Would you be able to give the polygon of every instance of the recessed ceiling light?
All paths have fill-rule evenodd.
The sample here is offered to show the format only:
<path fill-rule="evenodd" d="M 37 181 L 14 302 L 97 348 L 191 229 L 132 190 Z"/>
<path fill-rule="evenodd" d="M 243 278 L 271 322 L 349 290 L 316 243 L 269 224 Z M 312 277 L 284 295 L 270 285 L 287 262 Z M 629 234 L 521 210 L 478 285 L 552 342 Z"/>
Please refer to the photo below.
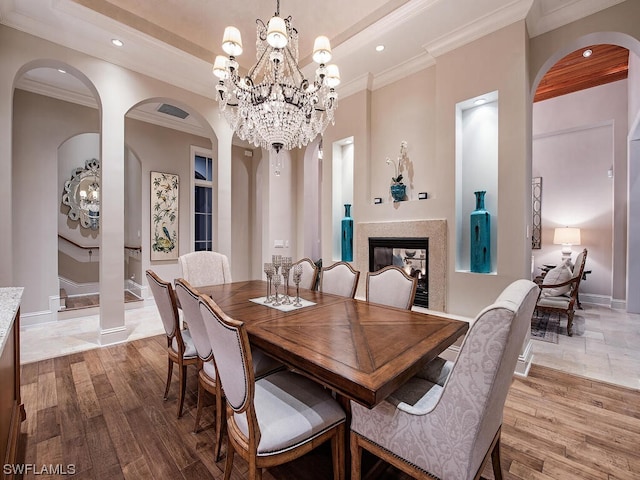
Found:
<path fill-rule="evenodd" d="M 486 99 L 484 98 L 479 98 L 474 101 L 474 105 L 478 106 L 486 103 Z"/>
<path fill-rule="evenodd" d="M 385 46 L 381 44 L 379 46 L 378 44 L 375 48 L 377 52 L 382 52 L 385 48 Z"/>
<path fill-rule="evenodd" d="M 124 44 L 121 40 L 117 39 L 112 39 L 111 42 L 114 46 L 118 47 L 122 47 Z"/>
<path fill-rule="evenodd" d="M 68 73 L 63 69 L 60 68 L 56 70 L 59 71 L 57 72 L 64 74 Z"/>
<path fill-rule="evenodd" d="M 587 49 L 582 53 L 583 57 L 587 58 L 591 56 L 593 52 L 592 51 L 591 49 Z"/>

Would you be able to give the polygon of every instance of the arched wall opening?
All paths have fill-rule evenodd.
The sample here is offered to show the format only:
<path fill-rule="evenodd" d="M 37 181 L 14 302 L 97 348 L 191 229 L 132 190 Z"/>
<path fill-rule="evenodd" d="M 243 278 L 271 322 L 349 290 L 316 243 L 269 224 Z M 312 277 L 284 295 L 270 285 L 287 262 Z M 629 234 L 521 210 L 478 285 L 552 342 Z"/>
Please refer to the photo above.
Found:
<path fill-rule="evenodd" d="M 632 189 L 633 175 L 639 161 L 637 148 L 633 148 L 633 140 L 640 136 L 631 126 L 630 119 L 638 113 L 631 111 L 630 92 L 634 87 L 632 80 L 633 66 L 630 61 L 629 79 L 624 84 L 617 82 L 599 87 L 597 93 L 610 92 L 617 88 L 616 97 L 624 102 L 624 112 L 615 119 L 611 117 L 597 121 L 584 114 L 581 123 L 563 129 L 557 128 L 558 137 L 550 134 L 536 136 L 536 106 L 533 110 L 533 135 L 532 176 L 536 178 L 536 140 L 541 143 L 552 142 L 561 136 L 573 138 L 586 159 L 596 152 L 586 146 L 588 142 L 595 141 L 594 148 L 605 148 L 603 165 L 597 167 L 597 178 L 582 182 L 578 180 L 585 172 L 574 168 L 557 173 L 563 177 L 563 184 L 586 190 L 598 188 L 589 184 L 601 185 L 598 194 L 611 188 L 607 216 L 595 221 L 606 225 L 610 241 L 603 235 L 602 226 L 587 231 L 581 246 L 573 246 L 574 257 L 583 247 L 589 250 L 587 270 L 590 262 L 593 272 L 591 282 L 585 281 L 581 286 L 581 300 L 585 289 L 587 301 L 632 311 L 632 293 L 640 288 L 640 275 L 633 268 L 640 263 L 640 253 L 631 247 L 638 242 L 639 218 L 637 210 L 634 217 L 632 210 L 640 193 Z M 632 36 L 617 32 L 595 32 L 569 41 L 547 58 L 535 76 L 529 98 L 533 99 L 538 86 L 549 69 L 559 60 L 571 52 L 590 46 L 601 44 L 617 45 L 628 49 L 631 57 L 640 55 L 640 42 Z M 609 251 L 608 258 L 597 258 L 597 243 L 604 240 Z M 585 211 L 590 210 L 594 213 L 597 208 L 591 208 L 583 201 L 580 211 L 572 216 L 578 224 Z M 544 223 L 545 209 L 545 179 L 542 177 L 542 214 Z M 598 97 L 582 97 L 582 108 L 588 109 L 590 103 Z M 605 279 L 596 277 L 596 272 L 602 272 L 608 269 L 610 273 L 605 286 Z M 553 228 L 547 228 L 547 244 L 552 242 Z M 556 158 L 555 168 L 559 170 L 565 158 Z M 556 244 L 557 254 L 555 260 L 560 260 L 560 246 Z M 563 118 L 573 108 L 564 108 Z M 577 98 L 586 93 L 578 92 L 571 95 Z M 551 263 L 542 258 L 535 263 Z M 596 245 L 588 245 L 590 237 Z M 532 250 L 534 257 L 539 250 Z M 636 70 L 635 79 L 640 75 Z M 543 245 L 545 240 L 543 227 Z M 629 126 L 621 129 L 621 125 Z"/>
<path fill-rule="evenodd" d="M 67 140 L 77 135 L 89 133 L 100 136 L 100 116 L 94 105 L 100 105 L 100 98 L 95 87 L 83 73 L 66 63 L 50 59 L 43 59 L 25 63 L 18 71 L 14 80 L 13 98 L 12 149 L 12 202 L 14 213 L 12 220 L 13 283 L 25 286 L 22 308 L 25 324 L 55 321 L 60 304 L 60 287 L 58 279 L 58 220 L 62 206 L 57 184 L 58 174 L 58 148 Z M 80 86 L 83 91 L 82 100 L 94 106 L 89 108 L 80 104 L 63 101 L 51 94 L 36 93 L 42 85 L 40 80 L 43 75 L 58 77 L 61 86 L 70 81 Z"/>

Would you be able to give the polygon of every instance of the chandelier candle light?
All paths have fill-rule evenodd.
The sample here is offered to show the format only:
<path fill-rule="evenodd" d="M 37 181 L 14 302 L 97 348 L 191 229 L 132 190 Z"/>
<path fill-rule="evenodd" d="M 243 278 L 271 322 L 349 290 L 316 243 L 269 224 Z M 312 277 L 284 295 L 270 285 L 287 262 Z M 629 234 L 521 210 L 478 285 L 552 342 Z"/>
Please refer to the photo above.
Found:
<path fill-rule="evenodd" d="M 216 87 L 219 106 L 230 125 L 239 138 L 266 149 L 273 148 L 278 155 L 282 148 L 288 150 L 306 145 L 325 130 L 329 123 L 333 123 L 338 96 L 334 89 L 340 84 L 339 68 L 333 64 L 327 65 L 332 56 L 329 39 L 322 35 L 315 39 L 312 59 L 319 64 L 312 82 L 305 78 L 298 65 L 298 32 L 292 25 L 290 16 L 286 18 L 281 17 L 278 0 L 275 14 L 266 25 L 262 20 L 257 19 L 257 62 L 243 78 L 239 73 L 239 65 L 236 59 L 243 51 L 240 31 L 231 25 L 225 29 L 222 46 L 228 58 L 220 55 L 215 58 L 213 72 L 219 81 Z"/>

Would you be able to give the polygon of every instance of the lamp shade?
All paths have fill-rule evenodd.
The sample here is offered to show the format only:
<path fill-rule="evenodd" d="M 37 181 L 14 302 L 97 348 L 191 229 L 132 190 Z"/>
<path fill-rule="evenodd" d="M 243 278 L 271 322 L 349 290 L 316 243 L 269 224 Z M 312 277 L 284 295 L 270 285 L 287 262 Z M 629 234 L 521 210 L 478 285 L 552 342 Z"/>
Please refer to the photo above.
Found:
<path fill-rule="evenodd" d="M 217 55 L 214 61 L 213 73 L 217 78 L 222 79 L 226 79 L 228 75 L 226 66 L 227 62 L 227 58 L 221 55 Z"/>
<path fill-rule="evenodd" d="M 225 52 L 226 53 L 231 56 L 237 56 L 241 55 L 243 50 L 241 36 L 240 32 L 237 28 L 232 26 L 227 26 L 224 31 L 222 47 Z"/>
<path fill-rule="evenodd" d="M 340 83 L 340 76 L 338 66 L 334 64 L 331 64 L 326 67 L 327 73 L 326 75 L 327 79 L 327 83 L 330 88 L 336 88 Z"/>
<path fill-rule="evenodd" d="M 270 46 L 274 48 L 284 48 L 288 42 L 288 38 L 287 34 L 285 21 L 281 17 L 275 16 L 270 19 L 268 24 L 267 37 L 267 41 Z"/>
<path fill-rule="evenodd" d="M 580 228 L 561 227 L 563 228 L 556 228 L 554 232 L 554 238 L 553 243 L 557 244 L 580 245 L 581 240 L 580 233 Z"/>
<path fill-rule="evenodd" d="M 314 42 L 314 46 L 313 53 L 312 57 L 315 62 L 319 64 L 325 64 L 332 59 L 332 55 L 331 48 L 329 39 L 325 36 L 318 36 Z"/>

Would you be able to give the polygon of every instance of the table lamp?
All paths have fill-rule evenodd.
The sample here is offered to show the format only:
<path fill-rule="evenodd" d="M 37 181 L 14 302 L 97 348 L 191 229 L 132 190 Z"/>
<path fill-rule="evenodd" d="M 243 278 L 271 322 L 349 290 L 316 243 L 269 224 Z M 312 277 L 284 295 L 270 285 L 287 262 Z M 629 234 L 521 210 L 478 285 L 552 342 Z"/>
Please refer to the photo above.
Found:
<path fill-rule="evenodd" d="M 564 261 L 568 258 L 571 258 L 572 251 L 571 249 L 572 245 L 580 245 L 581 238 L 580 237 L 580 228 L 560 227 L 562 228 L 555 228 L 553 244 L 562 244 L 562 261 Z"/>

